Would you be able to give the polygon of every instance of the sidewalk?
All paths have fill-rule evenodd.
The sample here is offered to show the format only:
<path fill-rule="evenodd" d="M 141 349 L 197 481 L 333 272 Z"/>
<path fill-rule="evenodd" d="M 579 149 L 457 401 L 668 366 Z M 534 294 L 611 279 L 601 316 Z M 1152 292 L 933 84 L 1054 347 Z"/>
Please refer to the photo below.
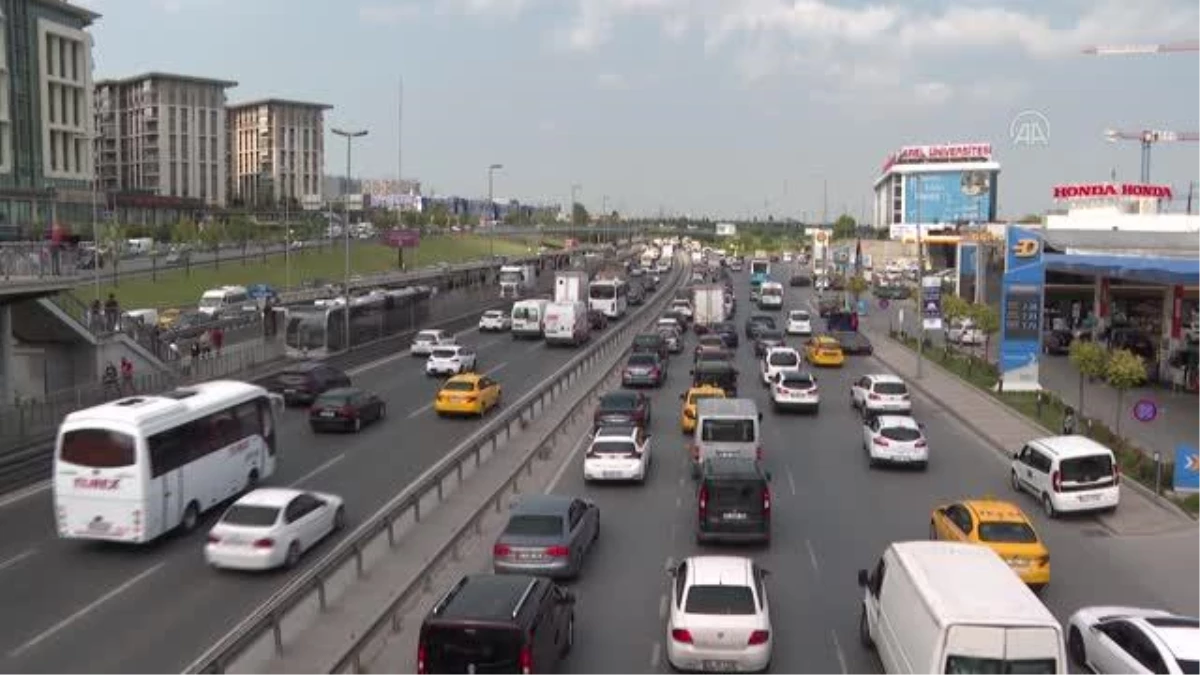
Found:
<path fill-rule="evenodd" d="M 887 335 L 871 326 L 865 326 L 863 331 L 871 340 L 877 358 L 921 393 L 928 397 L 998 451 L 1006 455 L 1016 450 L 1031 439 L 1056 435 L 1033 422 L 931 362 L 925 361 L 922 379 L 916 378 L 916 355 L 891 339 Z M 1128 479 L 1121 484 L 1121 506 L 1113 513 L 1096 516 L 1099 522 L 1116 535 L 1138 535 L 1159 534 L 1195 528 L 1196 524 L 1189 516 L 1174 506 L 1154 497 L 1150 491 Z"/>

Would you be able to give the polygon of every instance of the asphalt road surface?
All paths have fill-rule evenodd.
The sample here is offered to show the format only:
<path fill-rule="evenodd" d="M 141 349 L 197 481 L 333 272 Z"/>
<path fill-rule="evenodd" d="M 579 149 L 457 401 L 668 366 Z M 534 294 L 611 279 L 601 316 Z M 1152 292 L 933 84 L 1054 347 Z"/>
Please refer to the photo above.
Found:
<path fill-rule="evenodd" d="M 1137 566 L 1144 556 L 1160 555 L 1185 535 L 1123 538 L 1111 535 L 1091 517 L 1046 521 L 1033 502 L 1010 491 L 1004 461 L 931 401 L 917 395 L 914 415 L 926 424 L 932 457 L 926 473 L 868 468 L 860 437 L 860 420 L 848 405 L 850 381 L 861 374 L 888 371 L 872 357 L 851 357 L 843 369 L 817 371 L 823 402 L 818 416 L 779 414 L 772 410 L 749 345 L 744 340 L 738 351 L 741 393 L 755 399 L 764 415 L 766 466 L 773 474 L 773 540 L 768 548 L 695 545 L 696 488 L 687 471 L 686 438 L 679 429 L 680 394 L 686 390 L 689 352 L 674 358 L 667 387 L 653 392 L 653 469 L 646 485 L 584 485 L 581 453 L 572 458 L 554 491 L 593 499 L 600 507 L 604 532 L 573 589 L 578 598 L 575 648 L 563 670 L 584 673 L 666 673 L 665 622 L 669 584 L 665 569 L 670 561 L 705 553 L 749 555 L 773 573 L 767 582 L 775 634 L 773 672 L 876 672 L 879 667 L 872 653 L 861 646 L 856 633 L 861 596 L 855 571 L 872 566 L 888 542 L 927 538 L 931 510 L 945 501 L 990 495 L 1015 501 L 1031 518 L 1051 552 L 1053 577 L 1042 599 L 1062 622 L 1078 607 L 1090 604 L 1130 604 L 1197 614 L 1197 552 L 1193 550 L 1177 578 L 1148 578 Z M 754 310 L 748 302 L 745 273 L 738 276 L 739 324 Z M 809 289 L 786 290 L 787 308 L 807 308 Z"/>
<path fill-rule="evenodd" d="M 46 489 L 16 501 L 0 502 L 0 672 L 178 672 L 291 578 L 287 573 L 247 574 L 213 572 L 203 562 L 201 547 L 216 514 L 211 512 L 194 534 L 168 537 L 142 548 L 56 539 L 51 493 Z M 355 435 L 312 435 L 302 411 L 288 411 L 279 427 L 283 461 L 269 485 L 300 487 L 343 495 L 347 500 L 350 531 L 442 457 L 484 422 L 437 418 L 431 404 L 440 381 L 424 376 L 423 361 L 401 352 L 349 371 L 355 384 L 378 392 L 388 404 L 388 419 Z M 549 349 L 540 341 L 514 341 L 508 334 L 468 334 L 460 341 L 478 348 L 480 370 L 496 375 L 511 402 L 535 387 L 578 352 L 570 349 Z M 305 556 L 309 564 L 330 548 L 332 539 Z"/>

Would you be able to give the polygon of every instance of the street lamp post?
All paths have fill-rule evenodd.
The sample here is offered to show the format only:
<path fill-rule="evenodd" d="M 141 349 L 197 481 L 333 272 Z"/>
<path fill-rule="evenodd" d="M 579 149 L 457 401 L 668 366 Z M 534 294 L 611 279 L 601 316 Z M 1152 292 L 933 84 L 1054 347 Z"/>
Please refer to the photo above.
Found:
<path fill-rule="evenodd" d="M 914 178 L 916 198 L 916 233 L 918 268 L 917 310 L 915 319 L 920 322 L 917 350 L 916 375 L 917 380 L 923 378 L 923 352 L 925 340 L 924 303 L 924 285 L 925 273 L 924 257 L 922 241 L 921 202 L 920 197 L 921 193 L 922 177 L 919 173 Z"/>
<path fill-rule="evenodd" d="M 350 233 L 349 200 L 351 173 L 352 143 L 354 139 L 363 137 L 368 134 L 368 130 L 347 130 L 332 128 L 333 133 L 346 139 L 347 146 L 345 181 L 343 185 L 343 217 L 344 255 L 344 349 L 348 351 L 350 347 L 350 279 L 351 274 L 350 253 Z"/>
<path fill-rule="evenodd" d="M 488 179 L 488 197 L 487 212 L 490 229 L 489 236 L 489 253 L 490 257 L 494 257 L 495 219 L 494 190 L 494 173 L 499 170 L 503 170 L 503 165 L 498 163 L 489 164 L 487 171 Z"/>

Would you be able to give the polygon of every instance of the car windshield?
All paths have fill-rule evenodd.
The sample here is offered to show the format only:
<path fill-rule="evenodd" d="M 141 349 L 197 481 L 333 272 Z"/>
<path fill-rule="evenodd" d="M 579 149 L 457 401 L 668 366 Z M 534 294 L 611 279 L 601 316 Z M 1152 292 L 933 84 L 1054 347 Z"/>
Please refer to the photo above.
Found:
<path fill-rule="evenodd" d="M 633 442 L 628 440 L 598 440 L 589 447 L 588 454 L 592 456 L 599 455 L 637 455 L 637 449 Z"/>
<path fill-rule="evenodd" d="M 751 443 L 755 441 L 755 422 L 750 419 L 721 419 L 705 419 L 702 424 L 701 437 L 702 441 L 711 442 Z"/>
<path fill-rule="evenodd" d="M 425 331 L 421 331 L 423 332 L 418 333 L 415 340 L 419 342 L 432 342 L 437 341 L 439 336 L 437 333 Z"/>
<path fill-rule="evenodd" d="M 778 351 L 771 354 L 768 360 L 769 365 L 774 366 L 793 366 L 798 365 L 799 361 L 798 355 L 791 351 Z"/>
<path fill-rule="evenodd" d="M 752 615 L 756 613 L 756 605 L 751 587 L 745 586 L 722 585 L 695 585 L 690 588 L 687 595 L 685 606 L 685 612 L 689 614 L 712 615 Z"/>
<path fill-rule="evenodd" d="M 657 360 L 652 353 L 646 353 L 637 353 L 630 356 L 627 363 L 632 366 L 643 366 L 645 367 L 657 365 Z"/>
<path fill-rule="evenodd" d="M 443 391 L 458 392 L 471 392 L 475 391 L 475 386 L 474 382 L 468 381 L 448 381 L 443 387 Z"/>
<path fill-rule="evenodd" d="M 320 395 L 315 402 L 315 406 L 340 406 L 349 404 L 354 395 L 354 392 L 343 390 L 327 392 Z"/>
<path fill-rule="evenodd" d="M 807 389 L 815 386 L 815 382 L 810 375 L 794 374 L 790 374 L 785 372 L 780 381 L 781 385 L 789 389 Z"/>
<path fill-rule="evenodd" d="M 604 300 L 616 298 L 616 287 L 610 284 L 603 284 L 601 285 L 591 285 L 589 288 L 589 296 L 591 299 Z"/>
<path fill-rule="evenodd" d="M 1047 675 L 1060 672 L 1057 662 L 1054 658 L 1038 659 L 1004 660 L 970 656 L 949 655 L 946 659 L 946 666 L 945 673 L 952 675 L 965 675 L 969 674 L 984 675 Z"/>
<path fill-rule="evenodd" d="M 804 311 L 794 311 L 790 313 L 790 320 L 795 321 L 809 321 L 810 317 L 809 313 Z"/>
<path fill-rule="evenodd" d="M 761 328 L 774 328 L 776 324 L 772 317 L 755 317 L 751 319 L 751 324 L 757 324 Z"/>
<path fill-rule="evenodd" d="M 637 406 L 637 397 L 617 393 L 606 395 L 601 399 L 600 408 L 604 410 L 634 410 Z"/>
<path fill-rule="evenodd" d="M 247 527 L 269 527 L 277 522 L 280 508 L 260 505 L 234 504 L 225 512 L 220 521 L 226 524 Z"/>
<path fill-rule="evenodd" d="M 484 313 L 483 317 L 490 319 L 498 319 L 503 318 L 503 315 L 500 311 L 491 310 Z"/>
<path fill-rule="evenodd" d="M 437 359 L 451 359 L 458 355 L 457 350 L 451 349 L 435 349 L 431 354 L 432 358 Z"/>
<path fill-rule="evenodd" d="M 522 536 L 545 537 L 562 535 L 563 521 L 562 516 L 554 515 L 514 515 L 509 522 L 503 534 Z"/>
<path fill-rule="evenodd" d="M 662 339 L 662 335 L 640 335 L 634 338 L 634 345 L 639 346 L 650 346 L 657 347 Z"/>
<path fill-rule="evenodd" d="M 765 330 L 760 330 L 759 335 L 759 339 L 762 341 L 783 341 L 783 335 L 780 331 L 772 329 L 767 329 Z"/>
<path fill-rule="evenodd" d="M 892 427 L 885 427 L 880 430 L 880 435 L 887 439 L 899 442 L 912 442 L 920 439 L 922 435 L 919 429 L 903 426 L 894 426 Z"/>
<path fill-rule="evenodd" d="M 877 382 L 874 387 L 874 392 L 886 395 L 903 395 L 908 393 L 906 385 L 901 382 Z"/>
<path fill-rule="evenodd" d="M 1036 534 L 1029 524 L 1021 522 L 981 522 L 978 528 L 979 541 L 995 543 L 1034 543 L 1038 541 Z"/>
<path fill-rule="evenodd" d="M 1104 454 L 1079 457 L 1062 460 L 1060 468 L 1062 480 L 1072 482 L 1090 482 L 1111 476 L 1113 472 L 1111 456 Z"/>

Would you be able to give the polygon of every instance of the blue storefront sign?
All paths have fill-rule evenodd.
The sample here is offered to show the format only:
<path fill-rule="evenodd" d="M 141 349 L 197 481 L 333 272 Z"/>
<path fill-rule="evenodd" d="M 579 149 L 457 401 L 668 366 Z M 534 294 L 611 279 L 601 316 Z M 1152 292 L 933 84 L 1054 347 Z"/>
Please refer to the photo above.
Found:
<path fill-rule="evenodd" d="M 1039 378 L 1039 364 L 1044 298 L 1044 275 L 1043 244 L 1038 232 L 1024 228 L 1009 226 L 1006 236 L 1005 271 L 1003 277 L 1000 319 L 1001 323 L 1000 368 L 1003 389 L 1007 391 L 1031 391 L 1040 389 Z"/>
<path fill-rule="evenodd" d="M 962 221 L 977 222 L 990 222 L 992 213 L 993 177 L 989 171 L 952 171 L 912 175 L 905 177 L 905 223 L 954 223 Z"/>
<path fill-rule="evenodd" d="M 959 243 L 957 259 L 958 261 L 956 283 L 956 294 L 969 301 L 975 301 L 975 287 L 978 271 L 978 257 L 979 247 L 977 242 L 968 242 L 964 241 Z"/>
<path fill-rule="evenodd" d="M 941 278 L 931 276 L 922 278 L 922 287 L 921 294 L 923 329 L 929 331 L 942 330 L 941 297 Z"/>
<path fill-rule="evenodd" d="M 1200 492 L 1200 451 L 1196 447 L 1185 445 L 1179 445 L 1176 449 L 1176 453 L 1174 465 L 1173 490 L 1177 492 Z"/>

